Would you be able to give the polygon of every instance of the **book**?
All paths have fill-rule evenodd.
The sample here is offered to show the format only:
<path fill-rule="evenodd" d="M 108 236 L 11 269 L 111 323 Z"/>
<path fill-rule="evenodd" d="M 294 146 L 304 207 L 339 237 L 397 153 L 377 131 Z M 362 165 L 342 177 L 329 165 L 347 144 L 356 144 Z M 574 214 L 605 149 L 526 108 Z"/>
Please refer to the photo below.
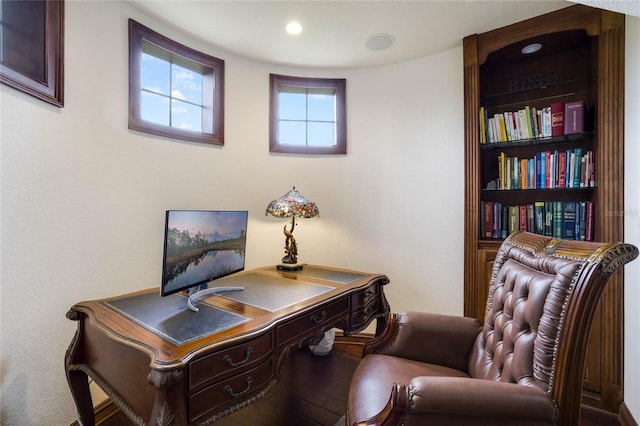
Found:
<path fill-rule="evenodd" d="M 544 227 L 545 219 L 544 202 L 534 202 L 534 214 L 535 218 L 534 227 L 534 232 L 537 234 L 544 235 Z"/>
<path fill-rule="evenodd" d="M 567 201 L 562 204 L 562 209 L 563 213 L 562 222 L 562 238 L 567 239 L 573 240 L 577 239 L 575 230 L 576 224 L 576 203 L 571 201 Z"/>
<path fill-rule="evenodd" d="M 505 123 L 503 114 L 495 114 L 495 115 L 498 125 L 499 136 L 498 141 L 503 142 L 507 141 L 507 139 Z"/>
<path fill-rule="evenodd" d="M 586 240 L 586 209 L 587 211 L 586 205 L 586 201 L 579 201 L 579 209 L 577 217 L 577 235 L 579 240 L 584 241 Z"/>
<path fill-rule="evenodd" d="M 565 104 L 562 102 L 559 102 L 551 104 L 551 136 L 560 136 L 564 134 L 564 124 Z"/>
<path fill-rule="evenodd" d="M 531 111 L 532 128 L 533 132 L 533 136 L 534 138 L 538 138 L 542 135 L 540 135 L 540 131 L 538 119 L 539 115 L 537 110 L 535 107 L 531 107 L 530 111 Z"/>
<path fill-rule="evenodd" d="M 567 155 L 566 151 L 562 151 L 558 153 L 558 188 L 566 188 L 566 169 Z"/>
<path fill-rule="evenodd" d="M 553 202 L 545 202 L 544 205 L 545 222 L 544 225 L 544 236 L 553 236 Z"/>
<path fill-rule="evenodd" d="M 551 172 L 552 168 L 551 159 L 551 152 L 546 150 L 545 155 L 545 188 L 552 188 L 551 183 Z"/>
<path fill-rule="evenodd" d="M 578 188 L 580 187 L 582 168 L 582 161 L 583 153 L 582 148 L 574 148 L 575 156 L 575 162 L 573 178 L 572 188 Z"/>
<path fill-rule="evenodd" d="M 553 215 L 552 236 L 555 238 L 563 238 L 563 202 L 559 201 L 550 202 L 553 206 Z"/>
<path fill-rule="evenodd" d="M 540 189 L 544 189 L 548 188 L 547 183 L 547 153 L 545 152 L 541 152 L 540 155 Z"/>
<path fill-rule="evenodd" d="M 541 114 L 542 128 L 542 137 L 548 137 L 552 136 L 551 108 L 549 107 L 544 107 L 542 110 Z"/>
<path fill-rule="evenodd" d="M 479 112 L 479 120 L 480 142 L 481 144 L 485 144 L 487 143 L 486 132 L 486 116 L 484 107 L 480 107 Z"/>
<path fill-rule="evenodd" d="M 529 232 L 535 232 L 535 215 L 534 204 L 527 204 L 526 207 L 527 217 L 526 230 Z"/>
<path fill-rule="evenodd" d="M 531 140 L 534 136 L 533 129 L 533 125 L 531 117 L 531 111 L 529 106 L 525 106 L 524 113 L 524 118 L 526 122 L 527 138 Z"/>
<path fill-rule="evenodd" d="M 482 229 L 482 233 L 483 237 L 488 238 L 492 238 L 493 234 L 493 203 L 488 201 L 484 201 L 480 204 L 482 204 L 482 210 L 483 218 L 482 225 L 483 225 Z"/>
<path fill-rule="evenodd" d="M 585 241 L 593 241 L 594 225 L 594 205 L 593 201 L 586 201 L 586 208 Z"/>
<path fill-rule="evenodd" d="M 501 204 L 500 204 L 502 215 L 502 216 L 500 224 L 500 238 L 504 239 L 507 238 L 508 234 L 507 234 L 509 219 L 509 206 L 505 206 Z"/>
<path fill-rule="evenodd" d="M 508 235 L 519 230 L 519 210 L 518 206 L 508 206 L 508 226 L 507 233 Z"/>
<path fill-rule="evenodd" d="M 564 134 L 569 134 L 580 133 L 584 131 L 584 126 L 585 106 L 584 101 L 577 101 L 569 102 L 565 103 L 564 124 Z"/>
<path fill-rule="evenodd" d="M 527 231 L 527 206 L 525 205 L 520 205 L 518 206 L 519 212 L 519 217 L 518 215 L 519 221 L 519 230 L 522 231 Z"/>
<path fill-rule="evenodd" d="M 501 203 L 495 202 L 497 203 L 493 203 L 493 217 L 492 234 L 492 238 L 500 238 L 501 234 L 501 226 L 502 208 Z"/>

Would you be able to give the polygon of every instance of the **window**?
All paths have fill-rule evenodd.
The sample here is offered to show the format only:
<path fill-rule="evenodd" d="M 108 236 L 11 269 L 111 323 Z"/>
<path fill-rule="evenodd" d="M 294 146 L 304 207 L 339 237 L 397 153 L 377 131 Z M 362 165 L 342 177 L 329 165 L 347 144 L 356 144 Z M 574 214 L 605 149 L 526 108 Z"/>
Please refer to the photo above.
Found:
<path fill-rule="evenodd" d="M 346 79 L 326 79 L 293 77 L 270 74 L 270 152 L 313 154 L 346 154 L 346 109 L 345 105 Z"/>
<path fill-rule="evenodd" d="M 218 145 L 224 145 L 224 61 L 199 52 L 173 41 L 130 19 L 129 24 L 129 128 L 140 131 L 171 138 Z"/>
<path fill-rule="evenodd" d="M 63 91 L 64 75 L 63 53 L 64 41 L 64 0 L 49 1 L 0 1 L 0 82 L 59 107 L 63 107 L 64 101 Z"/>

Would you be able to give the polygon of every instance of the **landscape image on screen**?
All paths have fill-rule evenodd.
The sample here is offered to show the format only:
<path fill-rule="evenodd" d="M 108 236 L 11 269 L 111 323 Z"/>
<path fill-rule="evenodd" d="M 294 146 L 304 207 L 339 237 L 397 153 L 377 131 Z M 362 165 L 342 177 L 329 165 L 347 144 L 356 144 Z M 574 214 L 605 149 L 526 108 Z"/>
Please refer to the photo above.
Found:
<path fill-rule="evenodd" d="M 212 280 L 243 270 L 245 262 L 246 234 L 248 211 L 199 211 L 171 210 L 166 212 L 165 233 L 165 241 L 161 295 L 165 296 L 192 287 L 198 286 Z"/>

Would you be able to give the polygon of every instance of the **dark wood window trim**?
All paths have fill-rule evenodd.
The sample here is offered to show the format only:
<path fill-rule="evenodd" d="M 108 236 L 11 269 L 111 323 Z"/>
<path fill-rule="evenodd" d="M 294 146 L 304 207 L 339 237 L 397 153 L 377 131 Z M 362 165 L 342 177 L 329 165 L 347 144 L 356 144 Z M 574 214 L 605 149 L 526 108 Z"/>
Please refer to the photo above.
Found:
<path fill-rule="evenodd" d="M 306 78 L 271 74 L 270 81 L 270 152 L 283 153 L 324 155 L 329 154 L 346 154 L 346 79 L 340 79 Z M 278 113 L 279 109 L 278 100 L 278 95 L 280 91 L 280 86 L 289 86 L 309 88 L 332 88 L 336 90 L 336 144 L 330 147 L 322 147 L 290 145 L 280 144 L 278 132 Z"/>
<path fill-rule="evenodd" d="M 44 57 L 41 70 L 42 78 L 36 79 L 30 78 L 25 69 L 13 68 L 6 64 L 0 62 L 0 79 L 2 83 L 42 100 L 59 107 L 63 107 L 64 101 L 64 0 L 44 0 L 37 2 L 28 2 L 33 4 L 38 3 L 44 6 L 44 24 L 41 29 L 36 22 L 28 23 L 36 29 L 32 35 L 36 37 L 44 36 Z M 11 48 L 18 52 L 26 52 L 27 47 L 17 41 L 13 46 L 2 46 L 3 50 Z M 11 26 L 12 22 L 3 22 L 2 26 Z M 28 15 L 22 19 L 33 19 Z M 3 44 L 7 39 L 3 37 Z M 3 9 L 6 3 L 2 2 Z M 4 12 L 2 16 L 6 19 Z"/>
<path fill-rule="evenodd" d="M 135 130 L 170 138 L 202 143 L 218 145 L 224 145 L 224 60 L 207 55 L 172 40 L 152 30 L 129 18 L 129 129 Z M 211 114 L 203 114 L 203 128 L 211 128 L 211 132 L 197 132 L 161 125 L 143 120 L 141 116 L 141 93 L 142 89 L 141 72 L 141 64 L 144 40 L 163 49 L 175 55 L 199 64 L 208 71 L 203 76 L 203 104 L 207 106 Z"/>

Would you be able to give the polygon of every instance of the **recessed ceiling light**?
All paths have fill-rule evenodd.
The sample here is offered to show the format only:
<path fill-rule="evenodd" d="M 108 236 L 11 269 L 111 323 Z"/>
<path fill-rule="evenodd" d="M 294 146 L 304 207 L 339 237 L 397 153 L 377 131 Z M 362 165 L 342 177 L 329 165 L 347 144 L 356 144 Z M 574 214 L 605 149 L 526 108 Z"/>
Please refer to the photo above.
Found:
<path fill-rule="evenodd" d="M 533 43 L 526 46 L 521 49 L 521 53 L 527 55 L 525 54 L 530 54 L 534 53 L 538 51 L 543 47 L 540 43 Z"/>
<path fill-rule="evenodd" d="M 371 37 L 366 41 L 366 45 L 369 49 L 378 51 L 386 49 L 390 47 L 394 43 L 394 39 L 392 35 L 381 33 L 383 34 L 377 34 Z"/>
<path fill-rule="evenodd" d="M 296 35 L 302 32 L 302 28 L 301 24 L 295 21 L 291 21 L 293 22 L 288 23 L 285 28 L 288 34 Z"/>

